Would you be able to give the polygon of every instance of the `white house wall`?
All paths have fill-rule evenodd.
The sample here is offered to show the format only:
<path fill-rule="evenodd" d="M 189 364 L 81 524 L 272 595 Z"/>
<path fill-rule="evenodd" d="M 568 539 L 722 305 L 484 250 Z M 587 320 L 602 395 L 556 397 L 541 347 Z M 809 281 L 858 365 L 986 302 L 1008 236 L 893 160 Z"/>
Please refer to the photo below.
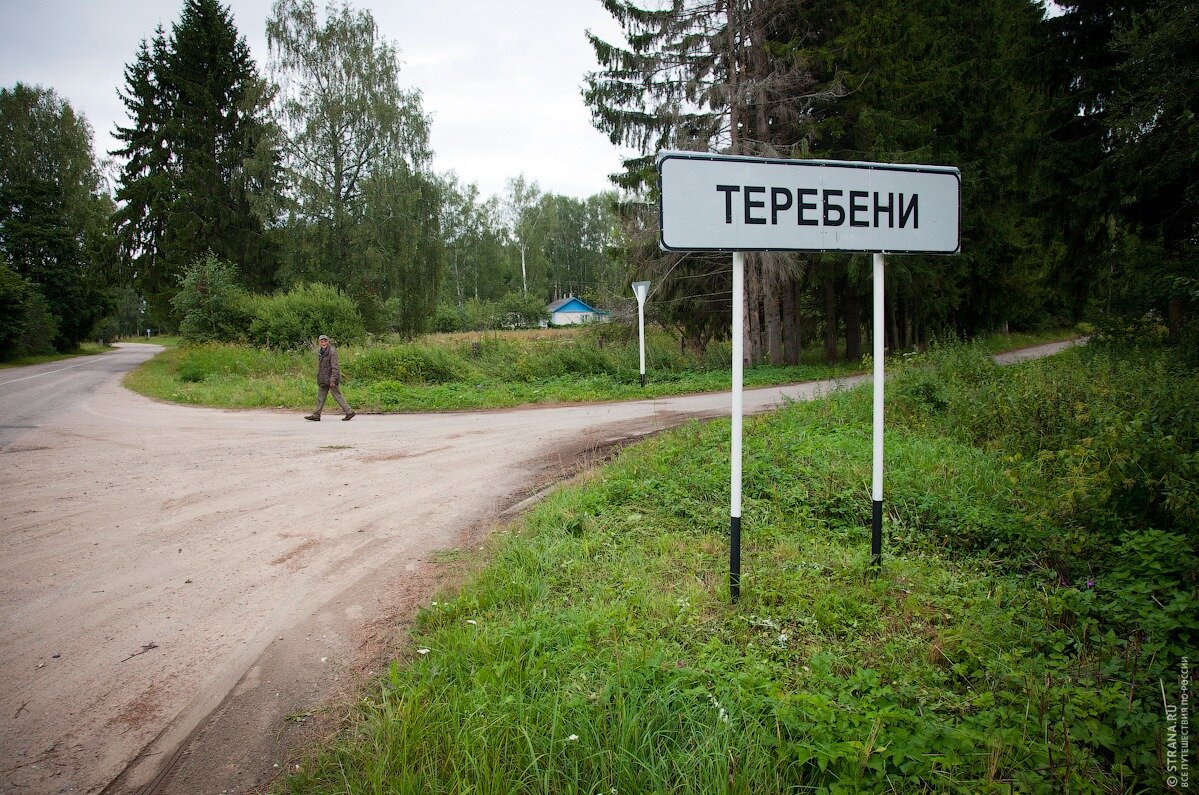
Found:
<path fill-rule="evenodd" d="M 555 325 L 576 325 L 596 321 L 596 313 L 584 312 L 556 312 L 552 314 L 552 323 Z"/>

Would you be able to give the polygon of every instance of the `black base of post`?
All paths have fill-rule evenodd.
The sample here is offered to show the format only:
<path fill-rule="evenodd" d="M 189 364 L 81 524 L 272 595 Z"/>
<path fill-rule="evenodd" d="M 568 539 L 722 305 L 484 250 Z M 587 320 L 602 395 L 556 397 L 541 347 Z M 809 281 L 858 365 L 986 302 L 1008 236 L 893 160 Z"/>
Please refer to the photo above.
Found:
<path fill-rule="evenodd" d="M 730 517 L 730 591 L 731 601 L 735 603 L 739 600 L 740 592 L 740 561 L 741 531 L 741 517 Z"/>
<path fill-rule="evenodd" d="M 644 388 L 646 381 L 646 377 L 644 373 L 640 374 L 640 384 L 642 388 Z"/>
<path fill-rule="evenodd" d="M 871 543 L 872 565 L 879 566 L 881 562 L 882 534 L 882 501 L 872 501 L 872 530 Z"/>

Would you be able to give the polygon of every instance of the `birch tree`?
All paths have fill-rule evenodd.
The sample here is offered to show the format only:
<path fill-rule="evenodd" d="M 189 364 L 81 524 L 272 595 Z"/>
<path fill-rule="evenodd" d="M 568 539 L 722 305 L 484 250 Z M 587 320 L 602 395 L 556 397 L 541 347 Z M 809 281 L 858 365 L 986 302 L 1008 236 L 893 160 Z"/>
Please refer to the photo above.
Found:
<path fill-rule="evenodd" d="M 397 46 L 381 37 L 371 12 L 352 8 L 347 2 L 331 2 L 320 18 L 314 0 L 275 0 L 267 26 L 271 76 L 278 84 L 277 111 L 287 138 L 288 193 L 293 208 L 288 222 L 289 250 L 287 280 L 330 280 L 354 296 L 373 331 L 391 324 L 385 305 L 403 306 L 402 331 L 413 334 L 422 327 L 421 313 L 431 316 L 435 308 L 427 288 L 435 295 L 444 262 L 444 247 L 431 241 L 440 235 L 440 211 L 429 204 L 441 193 L 430 171 L 429 122 L 422 109 L 420 91 L 401 87 Z"/>
<path fill-rule="evenodd" d="M 287 162 L 292 194 L 305 218 L 341 223 L 360 206 L 363 181 L 376 169 L 386 172 L 401 164 L 414 173 L 424 170 L 430 158 L 428 120 L 421 108 L 419 90 L 400 88 L 397 47 L 380 36 L 371 12 L 355 10 L 346 3 L 330 3 L 323 20 L 319 20 L 314 0 L 275 0 L 267 26 L 270 74 L 280 87 L 276 105 L 287 137 Z"/>

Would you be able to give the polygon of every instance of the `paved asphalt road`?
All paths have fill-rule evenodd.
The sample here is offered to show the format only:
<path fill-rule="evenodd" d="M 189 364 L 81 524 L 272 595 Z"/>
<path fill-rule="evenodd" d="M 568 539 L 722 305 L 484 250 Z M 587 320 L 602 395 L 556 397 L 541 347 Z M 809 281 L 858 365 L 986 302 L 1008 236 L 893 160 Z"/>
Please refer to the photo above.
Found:
<path fill-rule="evenodd" d="M 38 365 L 0 370 L 0 447 L 9 446 L 26 433 L 78 408 L 103 384 L 111 380 L 114 375 L 127 372 L 162 350 L 161 346 L 145 344 L 118 344 L 115 351 Z"/>

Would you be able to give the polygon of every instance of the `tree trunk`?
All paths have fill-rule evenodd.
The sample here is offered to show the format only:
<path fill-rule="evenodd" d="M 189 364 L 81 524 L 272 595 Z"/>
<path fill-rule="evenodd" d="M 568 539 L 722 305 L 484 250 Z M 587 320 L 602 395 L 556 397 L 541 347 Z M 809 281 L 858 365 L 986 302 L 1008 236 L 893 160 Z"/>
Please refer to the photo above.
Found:
<path fill-rule="evenodd" d="M 781 308 L 780 292 L 782 285 L 776 284 L 773 280 L 763 276 L 762 284 L 763 292 L 764 330 L 766 358 L 774 367 L 784 365 L 783 337 L 780 314 Z"/>
<path fill-rule="evenodd" d="M 824 352 L 826 362 L 831 364 L 837 362 L 837 317 L 836 286 L 833 274 L 833 266 L 826 266 L 825 285 L 825 319 Z"/>
<path fill-rule="evenodd" d="M 1181 296 L 1174 296 L 1169 299 L 1168 306 L 1167 319 L 1170 338 L 1173 342 L 1178 342 L 1181 336 L 1183 321 L 1183 302 Z"/>
<path fill-rule="evenodd" d="M 800 288 L 799 279 L 788 278 L 781 287 L 781 300 L 780 305 L 784 362 L 788 366 L 794 366 L 799 364 L 800 356 L 800 335 L 797 298 Z"/>
<path fill-rule="evenodd" d="M 845 285 L 844 317 L 846 342 L 846 360 L 852 363 L 860 362 L 862 358 L 861 311 L 861 300 L 858 291 L 850 281 L 846 278 Z"/>
<path fill-rule="evenodd" d="M 889 334 L 886 346 L 888 352 L 894 353 L 901 348 L 899 337 L 897 315 L 897 298 L 893 293 L 893 289 L 887 292 L 890 299 L 885 302 L 886 322 Z"/>
<path fill-rule="evenodd" d="M 763 352 L 761 326 L 761 270 L 759 258 L 756 254 L 747 254 L 745 258 L 746 268 L 745 282 L 746 292 L 747 321 L 745 329 L 745 338 L 747 359 L 746 364 L 750 366 L 763 361 Z"/>

